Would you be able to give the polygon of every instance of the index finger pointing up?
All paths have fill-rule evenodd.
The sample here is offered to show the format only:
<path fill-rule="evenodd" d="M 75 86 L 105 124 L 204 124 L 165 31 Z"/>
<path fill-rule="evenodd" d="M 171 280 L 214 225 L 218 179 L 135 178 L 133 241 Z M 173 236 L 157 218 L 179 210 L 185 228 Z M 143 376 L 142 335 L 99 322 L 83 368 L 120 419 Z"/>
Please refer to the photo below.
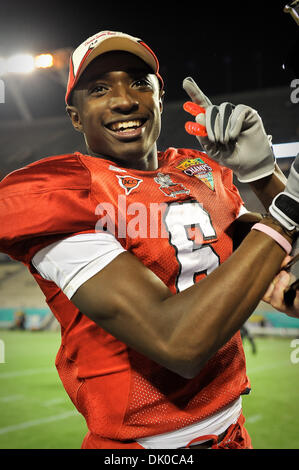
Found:
<path fill-rule="evenodd" d="M 188 77 L 184 79 L 183 83 L 183 87 L 186 92 L 192 100 L 194 102 L 204 108 L 206 108 L 212 104 L 208 97 L 204 95 L 204 94 L 200 89 L 196 83 L 191 77 Z"/>

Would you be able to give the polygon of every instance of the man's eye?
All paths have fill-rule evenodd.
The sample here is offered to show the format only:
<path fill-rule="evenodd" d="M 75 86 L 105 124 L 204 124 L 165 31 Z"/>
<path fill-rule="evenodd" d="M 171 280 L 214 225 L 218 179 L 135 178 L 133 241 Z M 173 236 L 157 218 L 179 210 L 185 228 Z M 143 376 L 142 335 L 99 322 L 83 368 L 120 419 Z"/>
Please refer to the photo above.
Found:
<path fill-rule="evenodd" d="M 136 80 L 133 85 L 136 87 L 142 88 L 143 87 L 151 87 L 151 83 L 146 79 L 144 78 L 142 79 Z"/>
<path fill-rule="evenodd" d="M 91 90 L 91 93 L 94 94 L 103 94 L 107 91 L 107 87 L 106 87 L 102 85 L 98 85 L 94 86 Z"/>

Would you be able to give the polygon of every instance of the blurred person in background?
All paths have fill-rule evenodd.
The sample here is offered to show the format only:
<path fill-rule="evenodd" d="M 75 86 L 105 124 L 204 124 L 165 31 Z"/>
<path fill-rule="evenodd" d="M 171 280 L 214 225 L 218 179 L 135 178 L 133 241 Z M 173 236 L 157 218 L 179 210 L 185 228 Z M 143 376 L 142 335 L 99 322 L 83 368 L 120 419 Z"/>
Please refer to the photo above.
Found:
<path fill-rule="evenodd" d="M 26 328 L 26 316 L 25 312 L 21 311 L 18 311 L 14 313 L 14 322 L 11 328 L 11 330 L 25 330 Z"/>

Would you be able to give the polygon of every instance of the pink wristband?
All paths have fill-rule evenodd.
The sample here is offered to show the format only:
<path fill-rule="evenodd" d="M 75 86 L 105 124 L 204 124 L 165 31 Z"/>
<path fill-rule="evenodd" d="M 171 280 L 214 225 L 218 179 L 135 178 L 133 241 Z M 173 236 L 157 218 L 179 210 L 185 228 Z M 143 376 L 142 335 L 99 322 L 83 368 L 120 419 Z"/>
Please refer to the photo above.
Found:
<path fill-rule="evenodd" d="M 257 230 L 262 232 L 266 234 L 276 241 L 286 252 L 288 254 L 290 254 L 292 250 L 292 245 L 280 234 L 275 230 L 261 223 L 258 223 L 253 226 L 251 230 Z"/>

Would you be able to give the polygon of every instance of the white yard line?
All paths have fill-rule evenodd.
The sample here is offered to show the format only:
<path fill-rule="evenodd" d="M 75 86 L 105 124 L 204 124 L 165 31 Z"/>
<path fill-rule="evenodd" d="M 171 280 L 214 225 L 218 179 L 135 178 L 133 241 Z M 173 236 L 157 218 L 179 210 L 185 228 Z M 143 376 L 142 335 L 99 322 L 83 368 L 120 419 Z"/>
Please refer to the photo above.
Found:
<path fill-rule="evenodd" d="M 70 417 L 78 416 L 79 414 L 76 410 L 72 410 L 67 412 L 34 420 L 12 425 L 2 428 L 0 428 L 0 435 L 25 429 L 32 427 L 41 425 L 66 419 Z"/>
<path fill-rule="evenodd" d="M 64 403 L 69 402 L 69 400 L 67 396 L 63 397 L 59 397 L 51 399 L 48 400 L 42 403 L 42 405 L 47 407 L 55 405 Z"/>
<path fill-rule="evenodd" d="M 261 420 L 263 416 L 260 414 L 255 414 L 257 415 L 253 415 L 246 418 L 246 423 L 254 423 Z"/>
<path fill-rule="evenodd" d="M 8 396 L 0 397 L 0 401 L 1 403 L 5 403 L 13 401 L 15 401 L 19 400 L 24 399 L 24 395 L 12 395 Z"/>
<path fill-rule="evenodd" d="M 56 370 L 53 366 L 53 368 L 49 367 L 50 368 L 43 368 L 27 369 L 0 373 L 0 380 L 3 379 L 12 378 L 22 376 L 33 375 L 47 373 L 56 372 Z"/>
<path fill-rule="evenodd" d="M 269 370 L 283 367 L 291 364 L 291 362 L 287 360 L 283 360 L 285 361 L 273 361 L 273 363 L 270 363 L 266 365 L 257 366 L 252 368 L 247 367 L 247 371 L 248 375 L 253 374 L 257 372 L 263 372 Z"/>

